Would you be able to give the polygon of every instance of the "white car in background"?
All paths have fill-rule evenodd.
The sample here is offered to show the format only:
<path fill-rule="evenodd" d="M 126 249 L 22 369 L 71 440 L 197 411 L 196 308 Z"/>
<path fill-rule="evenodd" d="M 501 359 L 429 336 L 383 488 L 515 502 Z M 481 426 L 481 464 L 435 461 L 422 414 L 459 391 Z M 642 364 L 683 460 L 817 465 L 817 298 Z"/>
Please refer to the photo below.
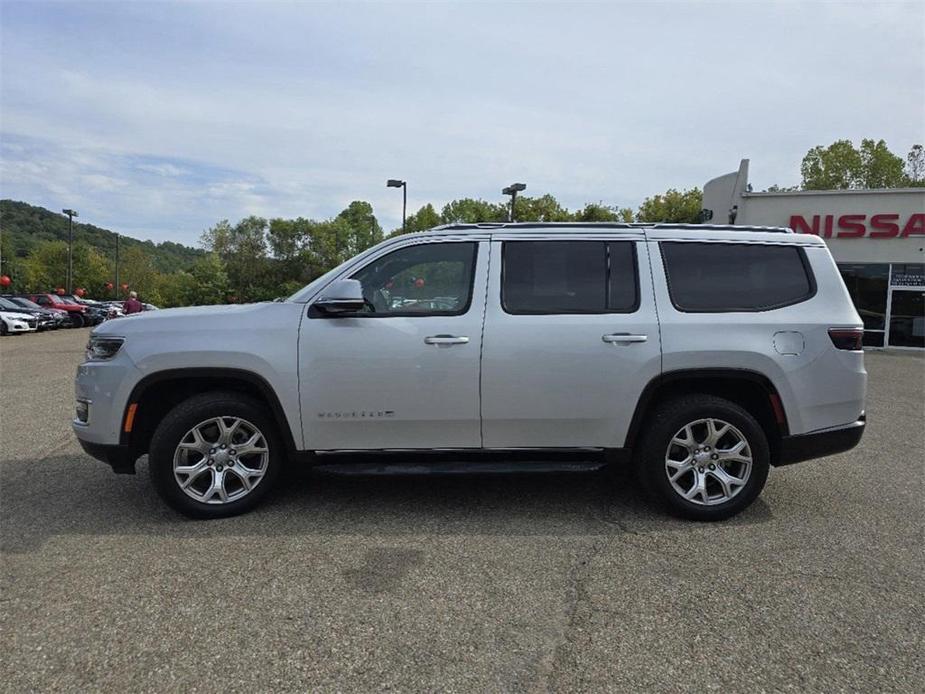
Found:
<path fill-rule="evenodd" d="M 31 332 L 37 331 L 37 320 L 24 314 L 8 312 L 0 312 L 0 334 L 4 335 Z"/>

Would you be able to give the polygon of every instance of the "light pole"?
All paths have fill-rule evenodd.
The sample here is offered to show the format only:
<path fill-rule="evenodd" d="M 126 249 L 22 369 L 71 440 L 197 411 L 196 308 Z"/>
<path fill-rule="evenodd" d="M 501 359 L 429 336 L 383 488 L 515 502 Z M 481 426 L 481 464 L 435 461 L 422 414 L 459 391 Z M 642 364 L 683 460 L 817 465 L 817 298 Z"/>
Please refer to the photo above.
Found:
<path fill-rule="evenodd" d="M 67 215 L 69 220 L 68 231 L 68 258 L 67 271 L 66 286 L 68 294 L 72 293 L 72 271 L 72 257 L 73 235 L 72 225 L 73 217 L 79 216 L 77 211 L 72 209 L 62 209 L 63 214 Z"/>
<path fill-rule="evenodd" d="M 114 296 L 118 298 L 119 284 L 119 239 L 120 237 L 117 231 L 116 235 L 115 256 L 115 288 Z"/>
<path fill-rule="evenodd" d="M 515 206 L 517 193 L 526 190 L 526 185 L 522 183 L 515 183 L 502 189 L 502 195 L 511 195 L 511 202 L 509 219 L 510 223 L 515 221 Z"/>
<path fill-rule="evenodd" d="M 406 217 L 407 195 L 407 182 L 405 181 L 394 179 L 389 179 L 387 182 L 387 187 L 392 188 L 402 188 L 403 192 L 402 230 L 403 235 L 406 230 Z"/>

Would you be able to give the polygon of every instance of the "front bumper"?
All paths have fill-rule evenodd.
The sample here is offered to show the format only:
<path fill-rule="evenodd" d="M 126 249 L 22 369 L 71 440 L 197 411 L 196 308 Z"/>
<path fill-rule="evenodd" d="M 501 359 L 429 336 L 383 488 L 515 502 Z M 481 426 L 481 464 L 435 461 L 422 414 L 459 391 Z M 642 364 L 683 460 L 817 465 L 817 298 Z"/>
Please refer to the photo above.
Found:
<path fill-rule="evenodd" d="M 862 414 L 858 420 L 847 426 L 834 428 L 804 434 L 782 437 L 780 451 L 775 466 L 782 466 L 836 454 L 852 449 L 859 443 L 865 430 L 866 422 L 866 415 Z"/>
<path fill-rule="evenodd" d="M 95 443 L 81 439 L 78 435 L 78 440 L 85 452 L 94 458 L 111 466 L 115 473 L 124 474 L 135 474 L 135 460 L 131 455 L 128 446 L 104 444 Z"/>

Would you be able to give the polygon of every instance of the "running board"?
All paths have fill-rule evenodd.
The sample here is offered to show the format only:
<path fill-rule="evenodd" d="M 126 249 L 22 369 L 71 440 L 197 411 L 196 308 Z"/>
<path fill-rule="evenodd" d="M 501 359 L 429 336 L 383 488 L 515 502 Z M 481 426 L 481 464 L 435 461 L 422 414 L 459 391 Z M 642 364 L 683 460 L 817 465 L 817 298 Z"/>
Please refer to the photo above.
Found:
<path fill-rule="evenodd" d="M 573 473 L 595 471 L 606 465 L 604 461 L 565 462 L 561 461 L 511 462 L 453 462 L 448 461 L 427 463 L 377 463 L 369 462 L 317 464 L 312 467 L 313 471 L 335 475 L 381 476 L 398 475 L 402 476 L 459 475 L 542 473 Z"/>
<path fill-rule="evenodd" d="M 345 475 L 437 475 L 583 472 L 597 470 L 613 460 L 615 451 L 589 448 L 572 449 L 470 449 L 359 451 L 315 452 L 312 468 L 327 473 Z"/>

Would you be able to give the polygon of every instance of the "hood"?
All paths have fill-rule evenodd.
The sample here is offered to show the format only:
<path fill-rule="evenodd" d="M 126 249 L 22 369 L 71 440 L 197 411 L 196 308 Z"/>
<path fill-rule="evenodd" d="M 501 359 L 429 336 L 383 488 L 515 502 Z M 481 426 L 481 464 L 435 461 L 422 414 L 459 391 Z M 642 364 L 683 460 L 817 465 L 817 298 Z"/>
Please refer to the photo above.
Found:
<path fill-rule="evenodd" d="M 123 336 L 146 333 L 213 331 L 225 329 L 238 331 L 259 330 L 262 325 L 277 322 L 281 314 L 291 313 L 296 321 L 305 305 L 286 302 L 268 302 L 263 303 L 189 307 L 146 311 L 114 318 L 94 328 L 93 334 Z"/>

